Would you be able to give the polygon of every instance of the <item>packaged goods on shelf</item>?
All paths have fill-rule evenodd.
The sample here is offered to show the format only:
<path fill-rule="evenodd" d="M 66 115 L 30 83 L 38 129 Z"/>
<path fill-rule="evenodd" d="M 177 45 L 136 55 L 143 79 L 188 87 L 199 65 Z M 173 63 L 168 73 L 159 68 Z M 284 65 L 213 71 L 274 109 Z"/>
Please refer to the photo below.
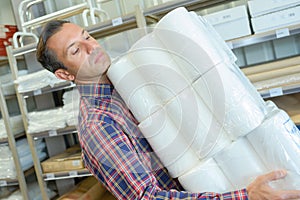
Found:
<path fill-rule="evenodd" d="M 55 130 L 66 127 L 66 114 L 62 108 L 56 108 L 56 109 L 37 111 L 28 113 L 28 128 L 27 132 L 30 133 L 35 133 L 44 131 Z M 48 117 L 51 116 L 51 118 Z"/>
<path fill-rule="evenodd" d="M 11 73 L 7 73 L 7 74 L 0 76 L 0 80 L 2 85 L 2 90 L 4 95 L 11 95 L 16 93 L 15 90 L 14 84 L 13 82 L 12 75 Z M 21 76 L 27 74 L 27 70 L 21 70 L 17 73 Z"/>
<path fill-rule="evenodd" d="M 80 98 L 78 89 L 75 88 L 74 90 L 68 91 L 63 94 L 63 109 L 67 117 L 66 120 L 66 122 L 68 126 L 72 126 L 77 125 L 79 110 L 79 102 Z"/>
<path fill-rule="evenodd" d="M 284 10 L 276 11 L 278 12 L 271 13 L 257 17 L 251 18 L 251 21 L 253 29 L 255 33 L 259 33 L 282 28 L 289 26 L 295 25 L 299 24 L 300 20 L 300 6 L 296 6 L 296 7 L 289 8 Z"/>
<path fill-rule="evenodd" d="M 16 178 L 17 174 L 16 173 L 13 155 L 10 149 L 7 145 L 2 145 L 4 146 L 0 146 L 0 159 L 1 163 L 0 168 L 1 168 L 0 173 L 0 178 Z M 16 142 L 16 146 L 19 157 L 22 170 L 24 171 L 28 169 L 33 166 L 33 161 L 30 149 L 28 144 L 27 139 L 21 139 Z M 37 140 L 37 151 L 39 159 L 42 160 L 46 158 L 47 156 L 45 149 L 46 145 L 43 141 L 39 140 L 38 142 Z"/>
<path fill-rule="evenodd" d="M 26 186 L 28 186 L 28 191 L 29 199 L 32 200 L 41 200 L 42 198 L 39 187 L 37 183 L 30 183 Z M 22 195 L 20 190 L 16 190 L 16 191 L 12 193 L 12 194 L 5 198 L 1 198 L 1 200 L 22 200 L 24 199 Z M 52 198 L 57 194 L 53 190 L 48 187 L 47 190 L 47 192 L 50 198 Z"/>
<path fill-rule="evenodd" d="M 81 169 L 84 169 L 84 165 L 81 156 L 81 150 L 79 146 L 75 146 L 68 149 L 62 153 L 55 156 L 51 157 L 43 162 L 41 164 L 42 168 L 44 173 L 47 173 L 61 171 L 69 171 Z"/>
<path fill-rule="evenodd" d="M 22 117 L 21 115 L 16 115 L 18 116 L 14 116 L 10 117 L 10 120 L 12 131 L 14 135 L 24 132 L 24 126 L 23 122 Z M 6 128 L 5 127 L 4 120 L 2 119 L 0 119 L 0 139 L 7 138 Z"/>
<path fill-rule="evenodd" d="M 227 9 L 217 12 L 202 16 L 211 24 L 221 36 L 224 40 L 228 40 L 245 36 L 250 35 L 251 35 L 251 31 L 248 13 L 247 12 L 247 7 L 245 6 L 238 6 L 233 8 Z"/>
<path fill-rule="evenodd" d="M 66 81 L 59 79 L 52 73 L 45 69 L 25 75 L 21 76 L 20 75 L 16 81 L 15 79 L 15 83 L 18 84 L 18 92 L 21 93 L 27 92 L 29 91 L 33 91 L 49 86 L 53 87 L 54 85 L 59 83 L 66 82 Z"/>
<path fill-rule="evenodd" d="M 286 0 L 282 1 L 274 0 L 263 0 L 265 1 L 257 0 L 249 0 L 248 3 L 249 10 L 252 17 L 257 17 L 266 14 L 275 12 L 292 7 L 297 6 L 295 5 L 300 5 L 300 1 L 298 0 Z"/>
<path fill-rule="evenodd" d="M 92 177 L 89 177 L 85 179 L 77 184 L 73 190 L 69 192 L 58 198 L 58 200 L 68 200 L 83 199 L 96 200 L 101 199 L 106 200 L 103 198 L 104 194 L 108 191 L 105 188 L 96 178 Z"/>

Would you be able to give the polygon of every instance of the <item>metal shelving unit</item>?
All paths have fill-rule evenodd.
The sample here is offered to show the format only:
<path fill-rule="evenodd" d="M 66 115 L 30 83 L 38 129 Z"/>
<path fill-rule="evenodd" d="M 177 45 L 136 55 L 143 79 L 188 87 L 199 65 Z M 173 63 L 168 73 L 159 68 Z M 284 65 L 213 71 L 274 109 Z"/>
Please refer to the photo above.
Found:
<path fill-rule="evenodd" d="M 5 125 L 7 135 L 7 139 L 10 149 L 12 153 L 16 171 L 17 175 L 17 179 L 6 179 L 0 180 L 0 186 L 6 186 L 19 185 L 24 200 L 29 200 L 29 198 L 27 190 L 27 186 L 24 173 L 22 169 L 19 156 L 17 151 L 15 138 L 12 131 L 10 119 L 6 101 L 1 88 L 2 88 L 1 83 L 0 84 L 0 106 L 1 112 Z"/>
<path fill-rule="evenodd" d="M 70 82 L 63 82 L 52 87 L 48 86 L 40 89 L 37 94 L 36 90 L 23 93 L 19 93 L 17 89 L 18 85 L 15 85 L 16 89 L 16 94 L 20 108 L 23 119 L 24 125 L 29 146 L 32 154 L 35 171 L 43 199 L 49 199 L 47 192 L 47 185 L 45 181 L 50 179 L 45 178 L 41 166 L 41 162 L 38 157 L 36 149 L 36 140 L 45 138 L 46 142 L 54 145 L 54 154 L 64 149 L 65 144 L 62 144 L 64 140 L 61 137 L 65 135 L 76 133 L 77 131 L 75 127 L 67 127 L 63 129 L 47 131 L 36 133 L 27 133 L 28 127 L 28 121 L 27 116 L 28 112 L 27 110 L 26 99 L 30 96 L 37 96 L 47 94 L 55 91 L 59 91 L 64 89 L 68 89 L 74 87 L 74 84 Z M 12 46 L 7 47 L 8 56 L 11 69 L 14 81 L 18 79 L 18 69 L 16 57 L 30 53 L 36 51 L 35 46 L 31 44 L 32 45 L 25 46 L 19 49 L 12 49 Z M 53 176 L 57 178 L 51 179 L 52 180 L 62 180 L 72 177 L 69 175 L 70 176 L 58 174 Z M 88 175 L 87 171 L 82 172 L 78 172 L 77 175 L 73 174 L 72 178 L 86 176 Z M 62 185 L 69 185 L 66 183 L 62 183 Z M 51 153 L 48 154 L 51 156 Z"/>
<path fill-rule="evenodd" d="M 234 0 L 179 0 L 177 1 L 172 1 L 149 8 L 142 11 L 143 15 L 147 21 L 151 20 L 157 21 L 164 15 L 170 11 L 178 7 L 183 6 L 190 10 L 194 10 L 204 8 L 210 6 L 217 5 L 226 2 L 230 2 Z M 121 16 L 115 19 L 105 21 L 105 22 L 95 24 L 88 27 L 86 29 L 94 38 L 99 38 L 114 34 L 134 28 L 137 28 L 137 13 L 132 13 L 124 16 Z"/>
<path fill-rule="evenodd" d="M 83 169 L 81 170 L 65 171 L 60 172 L 50 173 L 43 174 L 44 180 L 47 181 L 56 180 L 72 178 L 77 177 L 81 177 L 92 176 L 92 175 L 87 169 Z"/>
<path fill-rule="evenodd" d="M 250 36 L 244 37 L 241 38 L 228 41 L 227 42 L 228 46 L 229 46 L 234 49 L 260 43 L 288 36 L 296 35 L 300 33 L 300 23 L 299 25 L 291 26 L 280 29 L 270 31 L 262 33 L 256 34 Z M 289 34 L 287 35 L 280 35 L 281 31 L 282 30 L 288 30 Z"/>

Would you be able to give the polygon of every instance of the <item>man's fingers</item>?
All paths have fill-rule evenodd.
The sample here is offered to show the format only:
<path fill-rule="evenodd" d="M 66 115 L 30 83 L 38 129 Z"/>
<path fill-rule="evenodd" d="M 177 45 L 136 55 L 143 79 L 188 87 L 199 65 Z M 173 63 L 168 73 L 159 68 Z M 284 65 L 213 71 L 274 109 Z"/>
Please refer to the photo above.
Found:
<path fill-rule="evenodd" d="M 273 171 L 267 174 L 266 174 L 262 177 L 262 181 L 264 182 L 268 182 L 276 180 L 283 178 L 287 175 L 287 172 L 284 170 L 275 170 L 277 171 Z"/>
<path fill-rule="evenodd" d="M 284 191 L 278 191 L 277 197 L 278 195 L 279 199 L 290 199 L 288 200 L 296 199 L 300 199 L 300 191 L 298 190 L 288 190 Z"/>

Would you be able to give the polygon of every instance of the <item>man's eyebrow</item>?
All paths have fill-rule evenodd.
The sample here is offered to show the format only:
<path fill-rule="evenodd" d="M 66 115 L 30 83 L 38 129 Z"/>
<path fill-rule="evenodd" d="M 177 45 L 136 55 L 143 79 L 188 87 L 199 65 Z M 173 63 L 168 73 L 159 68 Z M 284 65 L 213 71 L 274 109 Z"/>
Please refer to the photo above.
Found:
<path fill-rule="evenodd" d="M 67 53 L 65 54 L 67 54 L 69 50 L 73 45 L 74 47 L 75 42 L 73 42 L 69 45 L 68 46 L 65 52 Z M 81 34 L 81 36 L 84 35 L 84 34 L 86 30 L 84 29 L 82 29 Z"/>

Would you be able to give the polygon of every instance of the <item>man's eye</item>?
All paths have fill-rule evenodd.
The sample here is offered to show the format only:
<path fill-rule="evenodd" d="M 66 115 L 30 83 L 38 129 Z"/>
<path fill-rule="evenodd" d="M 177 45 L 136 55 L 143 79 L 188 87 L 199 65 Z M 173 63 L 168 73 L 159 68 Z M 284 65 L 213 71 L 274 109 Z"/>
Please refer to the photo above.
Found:
<path fill-rule="evenodd" d="M 86 39 L 87 40 L 91 38 L 90 36 L 87 36 Z"/>
<path fill-rule="evenodd" d="M 72 54 L 74 55 L 78 53 L 79 52 L 79 48 L 77 48 Z"/>

